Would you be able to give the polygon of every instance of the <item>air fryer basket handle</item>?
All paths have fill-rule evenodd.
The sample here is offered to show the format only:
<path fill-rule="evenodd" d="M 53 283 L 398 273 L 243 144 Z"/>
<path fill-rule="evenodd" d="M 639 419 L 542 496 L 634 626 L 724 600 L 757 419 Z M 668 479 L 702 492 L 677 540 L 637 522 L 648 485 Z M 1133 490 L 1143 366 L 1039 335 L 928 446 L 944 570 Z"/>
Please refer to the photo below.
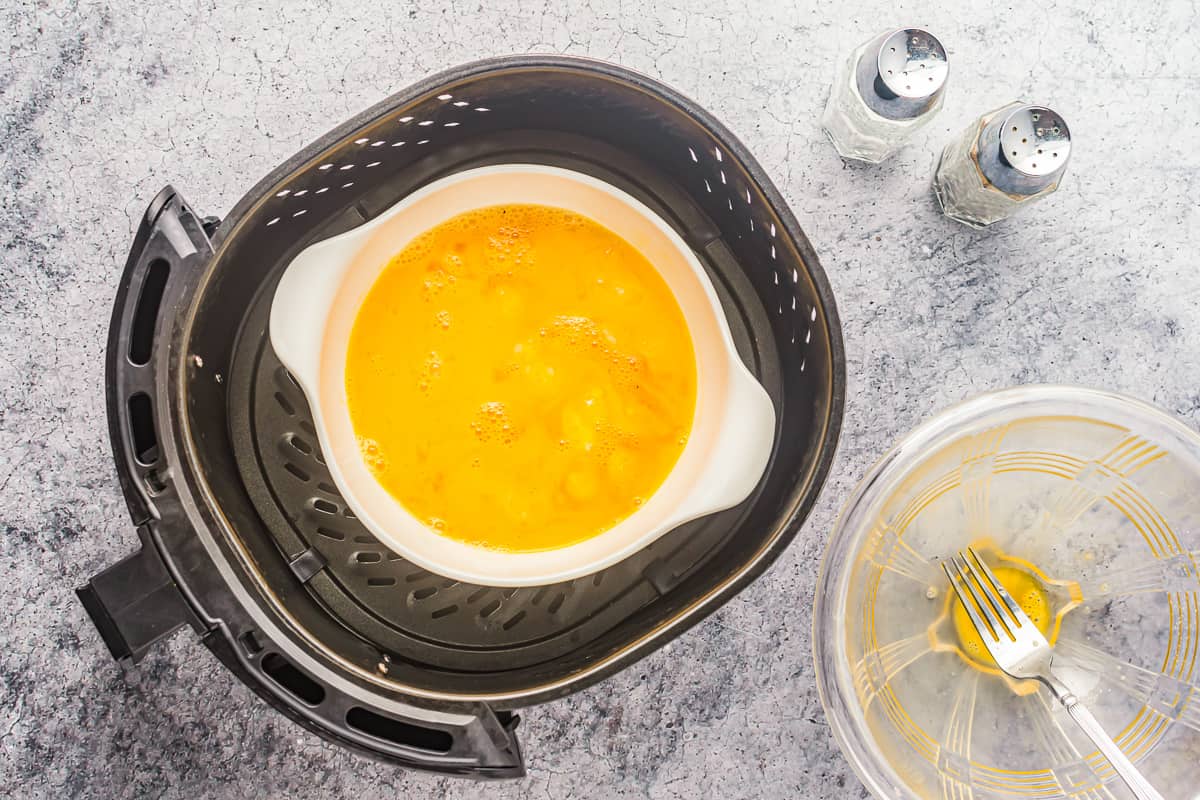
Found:
<path fill-rule="evenodd" d="M 142 546 L 131 555 L 92 577 L 86 585 L 75 590 L 114 659 L 126 667 L 133 666 L 157 642 L 169 636 L 185 624 L 190 624 L 199 632 L 203 627 L 171 577 L 157 548 L 151 539 L 149 526 L 141 526 L 138 531 Z"/>
<path fill-rule="evenodd" d="M 165 365 L 165 336 L 183 277 L 211 255 L 208 233 L 215 221 L 199 219 L 170 185 L 152 200 L 139 226 L 117 290 L 106 353 L 106 391 L 110 438 L 122 492 L 142 543 L 140 549 L 93 577 L 76 592 L 115 660 L 128 667 L 140 660 L 152 645 L 187 624 L 201 632 L 205 627 L 177 584 L 154 538 L 157 525 L 179 524 L 179 514 L 161 513 L 154 503 L 174 498 L 169 473 L 159 447 L 157 371 Z"/>

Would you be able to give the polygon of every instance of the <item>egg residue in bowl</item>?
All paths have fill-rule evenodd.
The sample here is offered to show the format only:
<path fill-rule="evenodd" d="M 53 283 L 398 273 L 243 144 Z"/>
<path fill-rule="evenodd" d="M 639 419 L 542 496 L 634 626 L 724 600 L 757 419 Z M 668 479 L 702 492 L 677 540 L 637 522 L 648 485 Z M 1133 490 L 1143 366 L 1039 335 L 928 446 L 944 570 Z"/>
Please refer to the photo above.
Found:
<path fill-rule="evenodd" d="M 685 448 L 696 408 L 697 367 L 691 336 L 679 304 L 653 265 L 625 239 L 584 216 L 560 209 L 525 204 L 495 206 L 461 214 L 420 235 L 395 256 L 370 289 L 355 318 L 347 353 L 345 383 L 348 410 L 364 459 L 377 481 L 416 517 L 441 534 L 466 543 L 513 552 L 533 552 L 571 545 L 607 530 L 636 511 L 661 485 Z"/>

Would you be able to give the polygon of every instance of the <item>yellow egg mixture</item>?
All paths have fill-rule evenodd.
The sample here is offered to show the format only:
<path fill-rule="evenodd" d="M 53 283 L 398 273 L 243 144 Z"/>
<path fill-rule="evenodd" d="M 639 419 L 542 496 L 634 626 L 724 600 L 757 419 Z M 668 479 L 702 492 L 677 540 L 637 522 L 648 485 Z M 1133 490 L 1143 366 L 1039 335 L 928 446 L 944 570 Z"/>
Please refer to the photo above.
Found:
<path fill-rule="evenodd" d="M 1043 634 L 1048 633 L 1052 619 L 1050 605 L 1046 594 L 1041 585 L 1033 575 L 1019 568 L 1004 566 L 995 566 L 993 572 L 997 579 Z M 956 597 L 953 602 L 952 620 L 961 648 L 972 660 L 994 669 L 997 665 L 988 651 L 980 634 L 975 627 L 961 602 Z"/>
<path fill-rule="evenodd" d="M 660 486 L 684 449 L 692 424 L 696 400 L 696 362 L 690 334 L 674 296 L 652 264 L 624 239 L 588 218 L 562 210 L 533 205 L 502 205 L 462 214 L 422 234 L 394 258 L 369 291 L 351 331 L 345 375 L 349 411 L 362 453 L 377 480 L 415 516 L 450 538 L 506 551 L 527 552 L 567 546 L 605 531 L 632 513 Z"/>

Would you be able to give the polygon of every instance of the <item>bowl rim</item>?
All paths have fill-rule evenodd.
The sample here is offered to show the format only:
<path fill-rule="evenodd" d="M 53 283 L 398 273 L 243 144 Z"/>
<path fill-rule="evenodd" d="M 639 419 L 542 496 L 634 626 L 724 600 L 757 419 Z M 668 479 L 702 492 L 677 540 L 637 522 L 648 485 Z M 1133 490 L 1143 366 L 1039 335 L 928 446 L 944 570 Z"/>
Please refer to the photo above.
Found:
<path fill-rule="evenodd" d="M 636 198 L 605 181 L 577 171 L 539 164 L 508 163 L 463 170 L 433 181 L 399 200 L 378 216 L 346 232 L 309 245 L 290 261 L 276 290 L 269 326 L 272 344 L 282 363 L 293 373 L 312 409 L 317 434 L 335 484 L 360 521 L 390 549 L 412 562 L 439 575 L 474 584 L 505 587 L 539 586 L 580 578 L 616 564 L 685 522 L 735 506 L 750 495 L 766 470 L 772 452 L 777 413 L 773 402 L 737 353 L 727 319 L 710 277 L 689 245 L 664 219 Z M 703 372 L 705 361 L 725 372 L 725 381 L 708 392 L 707 406 L 720 405 L 719 432 L 710 438 L 707 464 L 702 464 L 691 441 L 646 503 L 609 529 L 568 546 L 540 551 L 507 553 L 443 537 L 413 515 L 395 496 L 364 501 L 345 474 L 329 431 L 328 414 L 341 415 L 322 399 L 328 371 L 323 365 L 332 309 L 338 306 L 340 287 L 376 230 L 403 214 L 411 205 L 473 181 L 516 174 L 533 175 L 566 181 L 617 200 L 622 207 L 649 224 L 700 286 L 709 332 L 714 331 L 720 343 L 702 356 L 699 347 L 693 350 L 698 372 Z M 288 273 L 306 257 L 320 262 L 322 248 L 334 250 L 325 263 L 339 266 L 333 290 L 311 315 L 275 314 L 280 293 L 288 293 Z M 649 524 L 654 499 L 683 465 L 699 471 L 694 484 L 683 487 L 681 502 L 665 513 L 658 508 L 658 522 Z M 372 512 L 386 505 L 408 517 L 403 528 L 381 524 Z M 284 316 L 319 318 L 321 324 L 310 324 L 308 333 L 300 337 Z M 700 426 L 703 386 L 699 385 L 692 432 Z M 291 346 L 287 339 L 307 339 L 313 344 L 305 353 Z M 455 212 L 447 219 L 498 203 L 492 200 Z M 731 456 L 733 440 L 747 444 L 745 456 Z M 640 517 L 645 527 L 636 534 L 622 527 Z M 372 272 L 372 286 L 390 262 L 384 261 Z M 433 546 L 420 544 L 426 533 L 443 540 Z M 466 567 L 471 552 L 482 561 Z M 676 294 L 678 289 L 668 278 L 667 288 Z M 695 346 L 697 332 L 688 327 Z M 603 536 L 616 543 L 604 547 Z"/>
<path fill-rule="evenodd" d="M 833 737 L 859 779 L 874 796 L 886 800 L 917 797 L 889 762 L 868 746 L 873 740 L 853 692 L 850 666 L 844 649 L 836 646 L 843 633 L 833 627 L 834 612 L 843 617 L 846 604 L 846 586 L 853 555 L 866 529 L 859 518 L 871 515 L 873 505 L 886 496 L 884 489 L 908 472 L 908 456 L 929 452 L 943 444 L 949 430 L 956 429 L 955 438 L 963 434 L 962 425 L 981 421 L 1000 411 L 1022 404 L 1075 402 L 1085 406 L 1098 406 L 1150 416 L 1200 453 L 1200 435 L 1175 416 L 1145 400 L 1117 392 L 1073 384 L 1031 384 L 983 392 L 947 406 L 904 434 L 869 468 L 842 505 L 823 552 L 814 593 L 811 636 L 816 687 Z"/>

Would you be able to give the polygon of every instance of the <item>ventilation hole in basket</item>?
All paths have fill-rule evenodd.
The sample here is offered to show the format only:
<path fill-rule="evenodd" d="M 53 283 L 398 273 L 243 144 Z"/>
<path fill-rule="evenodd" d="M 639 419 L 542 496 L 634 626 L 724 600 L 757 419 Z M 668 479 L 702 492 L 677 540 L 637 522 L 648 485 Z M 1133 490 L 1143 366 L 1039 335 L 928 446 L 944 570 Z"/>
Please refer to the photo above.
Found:
<path fill-rule="evenodd" d="M 779 284 L 779 275 L 778 271 L 774 271 L 773 273 L 773 277 L 774 285 L 778 286 Z"/>
<path fill-rule="evenodd" d="M 435 595 L 440 590 L 435 586 L 427 586 L 414 590 L 412 593 L 412 598 L 418 601 L 427 599 Z"/>
<path fill-rule="evenodd" d="M 301 197 L 308 193 L 308 189 L 305 189 L 295 192 L 294 197 Z"/>
<path fill-rule="evenodd" d="M 467 598 L 468 603 L 472 604 L 483 598 L 489 591 L 489 587 L 480 587 L 470 594 Z"/>
<path fill-rule="evenodd" d="M 139 464 L 149 466 L 157 463 L 159 457 L 158 442 L 151 399 L 145 392 L 137 392 L 129 397 L 127 407 L 130 431 L 135 457 Z M 156 476 L 153 481 L 160 481 Z"/>
<path fill-rule="evenodd" d="M 340 187 L 344 189 L 352 187 L 354 184 L 354 182 L 348 182 L 344 184 Z"/>
<path fill-rule="evenodd" d="M 600 586 L 604 578 L 604 573 L 600 572 L 594 575 L 592 579 L 592 586 L 596 587 Z"/>
<path fill-rule="evenodd" d="M 458 581 L 451 579 L 444 579 L 441 583 L 441 589 L 448 589 L 458 585 Z"/>
<path fill-rule="evenodd" d="M 320 194 L 325 192 L 328 191 L 328 187 L 323 187 L 317 190 L 316 190 L 315 194 Z"/>
<path fill-rule="evenodd" d="M 770 256 L 773 260 L 777 258 L 776 249 L 774 245 L 772 245 L 770 249 Z"/>
<path fill-rule="evenodd" d="M 791 299 L 791 310 L 795 312 L 797 305 L 797 299 L 794 295 Z"/>
<path fill-rule="evenodd" d="M 391 146 L 394 147 L 400 147 L 407 143 L 404 141 L 398 141 L 393 143 Z"/>
<path fill-rule="evenodd" d="M 499 599 L 495 599 L 485 605 L 480 609 L 479 614 L 480 617 L 485 619 L 490 617 L 500 609 L 502 603 Z"/>
<path fill-rule="evenodd" d="M 290 194 L 290 190 L 285 189 L 276 193 L 276 198 L 282 198 L 286 197 Z"/>
<path fill-rule="evenodd" d="M 367 143 L 369 140 L 369 138 L 364 137 L 355 140 L 354 143 L 359 145 Z"/>
<path fill-rule="evenodd" d="M 708 181 L 709 180 L 705 179 L 704 182 L 705 187 L 707 191 L 707 192 L 711 193 L 712 191 L 711 186 Z"/>
<path fill-rule="evenodd" d="M 689 147 L 688 152 L 691 158 L 694 163 L 698 163 L 698 158 L 694 150 Z"/>
<path fill-rule="evenodd" d="M 355 557 L 357 562 L 365 564 L 382 562 L 382 554 L 375 551 L 364 551 L 356 554 Z"/>
<path fill-rule="evenodd" d="M 324 171 L 331 169 L 335 166 L 333 163 L 326 163 L 318 167 L 319 170 Z"/>
<path fill-rule="evenodd" d="M 387 143 L 386 142 L 385 140 L 377 140 L 371 144 L 371 147 L 379 147 Z"/>
<path fill-rule="evenodd" d="M 290 446 L 299 452 L 305 455 L 310 455 L 313 450 L 312 446 L 304 439 L 294 434 L 292 434 L 287 437 L 287 441 Z"/>
<path fill-rule="evenodd" d="M 411 116 L 406 116 L 397 120 L 401 123 L 406 124 L 412 121 L 415 118 Z"/>
<path fill-rule="evenodd" d="M 449 123 L 445 123 L 443 127 L 450 128 L 457 127 L 461 124 L 458 122 L 447 122 Z"/>
<path fill-rule="evenodd" d="M 437 609 L 431 613 L 431 618 L 438 619 L 454 613 L 459 610 L 457 605 L 450 605 L 445 607 Z"/>
<path fill-rule="evenodd" d="M 332 515 L 337 513 L 338 508 L 336 504 L 326 500 L 317 498 L 312 500 L 312 505 L 315 510 Z"/>
<path fill-rule="evenodd" d="M 750 191 L 747 188 L 745 192 L 745 197 L 747 205 L 752 204 L 752 199 Z"/>
<path fill-rule="evenodd" d="M 268 226 L 273 225 L 279 222 L 281 218 L 277 217 L 270 220 L 266 223 Z"/>
<path fill-rule="evenodd" d="M 805 338 L 804 340 L 805 344 L 809 344 L 811 340 L 812 334 L 812 330 L 810 327 L 806 332 Z"/>
<path fill-rule="evenodd" d="M 371 544 L 377 543 L 373 536 L 368 535 L 360 534 L 354 536 L 353 539 L 356 543 Z"/>
<path fill-rule="evenodd" d="M 531 598 L 531 603 L 538 606 L 548 591 L 548 587 L 540 587 Z"/>
<path fill-rule="evenodd" d="M 277 403 L 285 413 L 291 416 L 295 416 L 295 408 L 281 392 L 276 392 L 274 396 Z"/>
<path fill-rule="evenodd" d="M 719 148 L 714 147 L 714 155 L 717 161 L 720 162 L 723 160 L 722 154 Z"/>
<path fill-rule="evenodd" d="M 721 180 L 722 185 L 727 185 L 727 179 L 725 174 L 723 170 L 720 170 L 719 173 Z"/>
<path fill-rule="evenodd" d="M 565 600 L 565 593 L 559 592 L 551 601 L 547 607 L 547 612 L 550 614 L 556 614 Z"/>
<path fill-rule="evenodd" d="M 817 315 L 817 311 L 814 305 L 811 309 L 810 320 L 815 322 Z"/>
<path fill-rule="evenodd" d="M 340 167 L 339 170 L 342 171 L 346 171 L 352 169 L 355 165 L 352 163 L 348 164 L 346 164 Z"/>
<path fill-rule="evenodd" d="M 771 223 L 769 230 L 770 236 L 774 238 L 776 235 L 776 227 L 774 223 Z"/>
<path fill-rule="evenodd" d="M 430 140 L 428 139 L 422 139 L 424 140 L 420 140 L 416 143 L 419 145 L 423 145 L 428 144 Z"/>
<path fill-rule="evenodd" d="M 310 421 L 306 419 L 300 419 L 298 423 L 299 427 L 306 432 L 315 437 L 317 435 L 314 427 Z"/>
<path fill-rule="evenodd" d="M 355 519 L 357 517 L 350 508 L 347 507 L 342 510 L 343 517 L 344 516 L 351 519 Z"/>
<path fill-rule="evenodd" d="M 369 586 L 381 587 L 394 586 L 396 582 L 395 578 L 391 577 L 374 577 L 372 578 L 368 578 L 367 582 Z"/>
<path fill-rule="evenodd" d="M 751 232 L 755 232 L 755 222 L 753 218 L 749 218 L 749 228 Z"/>
<path fill-rule="evenodd" d="M 731 197 L 727 198 L 728 208 L 731 211 L 733 211 L 733 202 Z"/>
<path fill-rule="evenodd" d="M 806 358 L 803 358 L 800 367 L 800 372 L 804 372 L 806 367 Z"/>
<path fill-rule="evenodd" d="M 456 102 L 452 104 L 456 107 L 464 107 L 469 105 L 470 104 L 466 101 L 456 101 Z"/>
<path fill-rule="evenodd" d="M 413 583 L 423 579 L 431 575 L 432 574 L 426 570 L 420 569 L 405 576 L 405 583 Z"/>
<path fill-rule="evenodd" d="M 490 111 L 492 109 L 485 107 L 476 107 L 474 110 L 477 112 L 483 112 L 485 113 Z"/>
<path fill-rule="evenodd" d="M 783 308 L 781 304 L 777 306 L 777 314 L 782 316 L 783 312 Z"/>
<path fill-rule="evenodd" d="M 418 126 L 422 127 L 426 127 L 430 126 L 434 124 L 434 120 L 424 120 L 420 122 L 419 121 Z"/>
<path fill-rule="evenodd" d="M 292 217 L 295 218 L 303 215 L 307 213 L 307 209 L 302 209 L 292 214 Z"/>
<path fill-rule="evenodd" d="M 344 533 L 340 531 L 322 526 L 316 528 L 317 534 L 326 538 L 337 541 L 344 541 L 346 537 Z"/>
<path fill-rule="evenodd" d="M 317 706 L 325 699 L 326 693 L 323 687 L 307 675 L 298 669 L 282 656 L 276 653 L 269 653 L 261 661 L 262 669 L 273 682 L 310 706 Z"/>
<path fill-rule="evenodd" d="M 379 161 L 373 161 L 375 162 L 371 162 L 366 165 L 367 168 L 372 168 L 381 164 L 383 162 Z"/>
<path fill-rule="evenodd" d="M 307 482 L 310 478 L 309 474 L 299 467 L 289 461 L 284 464 L 284 469 L 303 482 Z"/>
<path fill-rule="evenodd" d="M 792 278 L 793 282 L 798 284 L 799 280 L 798 270 L 795 268 L 793 268 L 792 273 Z"/>
<path fill-rule="evenodd" d="M 447 101 L 453 99 L 453 94 L 445 93 L 438 96 L 438 100 Z"/>
<path fill-rule="evenodd" d="M 454 738 L 452 734 L 444 730 L 412 724 L 379 714 L 362 707 L 356 706 L 347 711 L 345 718 L 347 725 L 365 735 L 397 745 L 404 749 L 440 753 L 448 753 L 454 745 Z"/>
<path fill-rule="evenodd" d="M 520 610 L 509 619 L 503 623 L 502 628 L 505 630 L 510 630 L 523 620 L 527 613 L 525 610 Z"/>

